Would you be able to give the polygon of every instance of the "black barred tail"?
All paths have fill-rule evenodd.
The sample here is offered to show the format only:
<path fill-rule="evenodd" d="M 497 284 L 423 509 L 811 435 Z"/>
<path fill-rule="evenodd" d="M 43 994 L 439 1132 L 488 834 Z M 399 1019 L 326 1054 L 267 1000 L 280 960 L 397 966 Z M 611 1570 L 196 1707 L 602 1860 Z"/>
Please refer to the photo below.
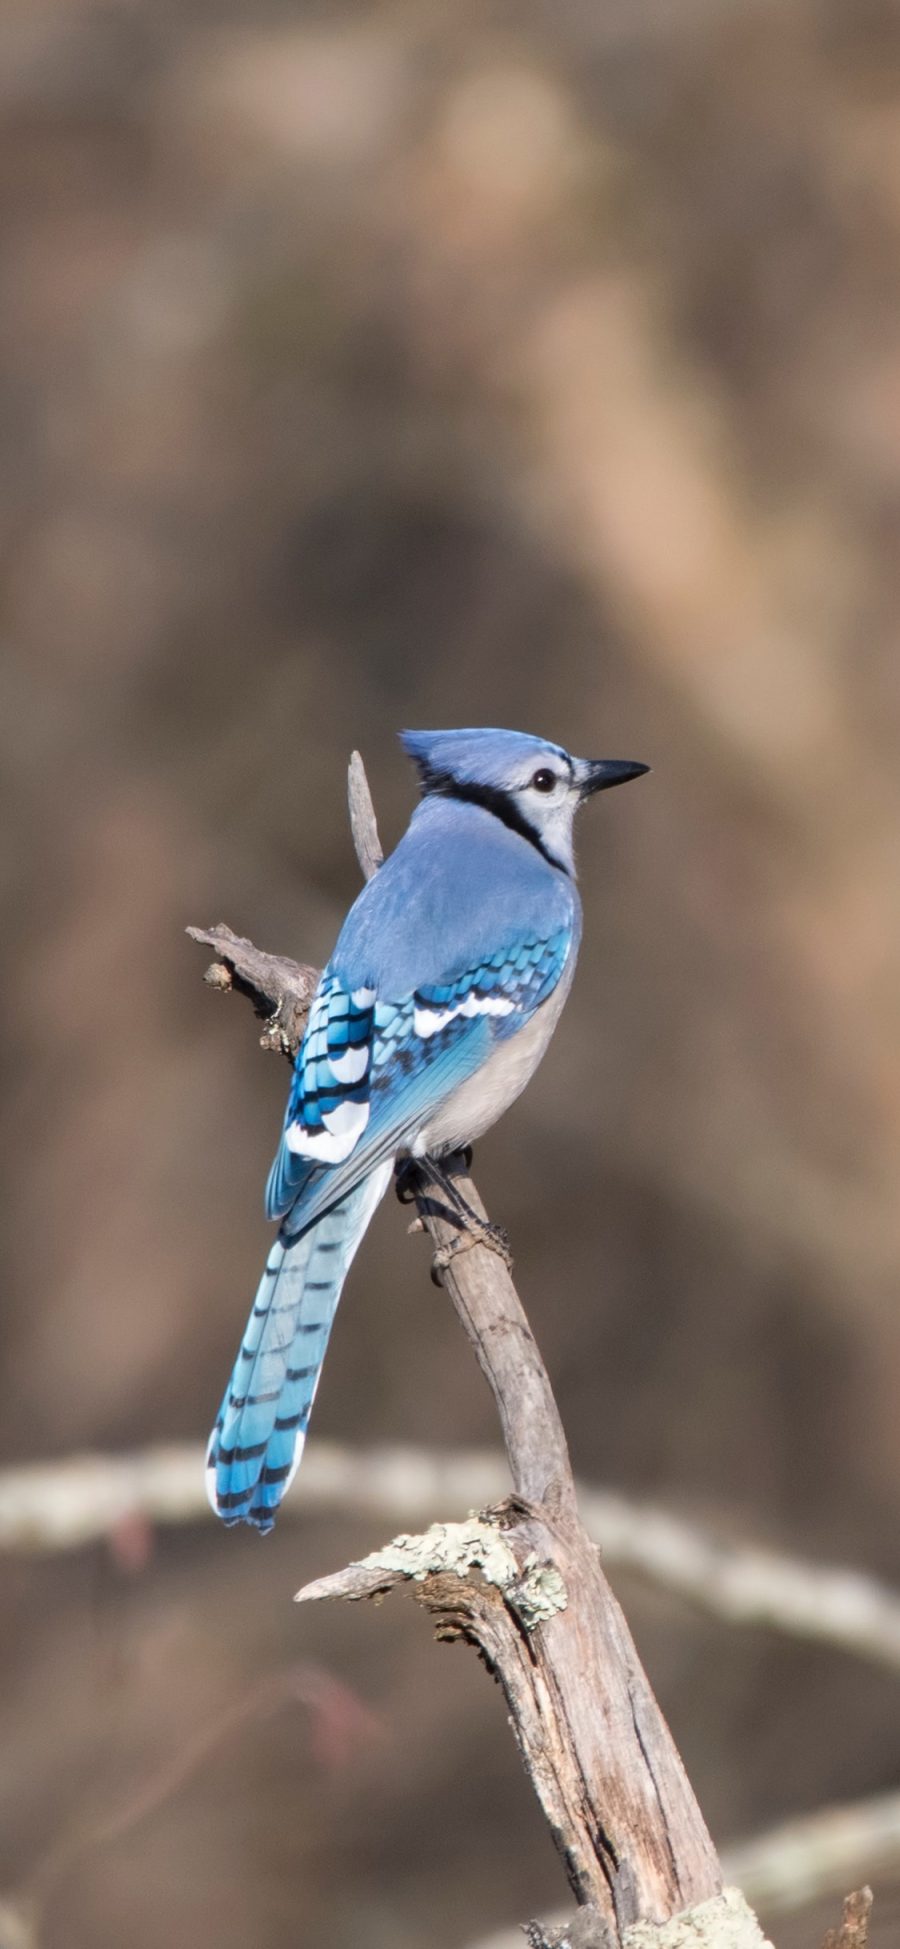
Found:
<path fill-rule="evenodd" d="M 245 1521 L 266 1532 L 273 1526 L 277 1509 L 299 1465 L 308 1422 L 334 1316 L 350 1263 L 391 1177 L 391 1164 L 383 1165 L 301 1236 L 291 1239 L 287 1220 L 270 1252 L 237 1361 L 210 1441 L 207 1460 L 208 1493 L 214 1510 L 229 1524 Z"/>

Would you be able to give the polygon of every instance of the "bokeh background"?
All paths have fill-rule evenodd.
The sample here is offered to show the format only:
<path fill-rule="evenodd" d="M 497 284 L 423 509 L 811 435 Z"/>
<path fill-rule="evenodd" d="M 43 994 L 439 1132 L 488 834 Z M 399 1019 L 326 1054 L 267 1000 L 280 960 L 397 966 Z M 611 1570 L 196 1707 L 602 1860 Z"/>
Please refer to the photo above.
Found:
<path fill-rule="evenodd" d="M 579 1472 L 745 1536 L 900 1579 L 900 1215 L 900 9 L 894 0 L 456 0 L 256 0 L 3 0 L 0 45 L 3 923 L 10 1046 L 0 1116 L 5 1201 L 0 1456 L 6 1463 L 206 1434 L 267 1249 L 260 1194 L 281 1116 L 286 1070 L 258 1052 L 248 1011 L 205 992 L 184 926 L 223 918 L 267 947 L 320 961 L 358 884 L 343 804 L 347 753 L 363 748 L 386 840 L 403 830 L 415 787 L 393 735 L 402 724 L 512 723 L 588 752 L 650 761 L 653 778 L 596 804 L 580 829 L 586 935 L 578 981 L 551 1055 L 523 1103 L 479 1148 L 478 1181 L 514 1239 L 521 1289 L 555 1382 Z M 435 1647 L 412 1604 L 318 1615 L 291 1607 L 298 1584 L 383 1540 L 372 1520 L 286 1521 L 267 1543 L 208 1524 L 52 1557 L 4 1560 L 0 1585 L 0 1883 L 43 1893 L 39 1948 L 449 1949 L 565 1899 L 564 1883 L 490 1684 L 469 1654 Z M 898 1781 L 900 1687 L 846 1656 L 712 1623 L 620 1575 L 616 1584 L 718 1840 Z M 425 1256 L 391 1203 L 379 1215 L 343 1302 L 313 1431 L 344 1440 L 493 1441 L 491 1405 Z M 326 1705 L 262 1707 L 307 1662 L 335 1681 Z M 783 1949 L 816 1945 L 834 1904 L 777 1923 Z M 142 1814 L 141 1794 L 188 1747 L 200 1761 Z M 900 1898 L 880 1883 L 876 1949 L 897 1940 Z"/>

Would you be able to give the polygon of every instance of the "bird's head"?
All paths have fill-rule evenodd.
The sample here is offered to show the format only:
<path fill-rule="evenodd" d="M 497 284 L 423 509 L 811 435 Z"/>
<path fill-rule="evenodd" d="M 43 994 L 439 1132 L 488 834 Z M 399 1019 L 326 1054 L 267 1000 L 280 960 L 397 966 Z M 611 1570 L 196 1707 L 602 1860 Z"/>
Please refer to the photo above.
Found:
<path fill-rule="evenodd" d="M 407 731 L 401 734 L 404 746 L 418 767 L 424 795 L 440 795 L 481 804 L 537 847 L 551 863 L 569 873 L 573 871 L 573 823 L 576 810 L 590 795 L 647 773 L 649 766 L 631 761 L 578 759 L 561 747 L 525 733 L 487 728 L 438 731 Z"/>

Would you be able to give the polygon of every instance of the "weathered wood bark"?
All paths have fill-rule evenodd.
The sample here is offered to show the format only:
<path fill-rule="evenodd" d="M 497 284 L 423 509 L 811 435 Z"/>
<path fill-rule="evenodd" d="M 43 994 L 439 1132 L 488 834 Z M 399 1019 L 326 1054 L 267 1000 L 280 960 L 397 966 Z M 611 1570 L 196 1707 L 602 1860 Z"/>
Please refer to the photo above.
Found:
<path fill-rule="evenodd" d="M 667 1725 L 659 1709 L 599 1557 L 580 1522 L 565 1437 L 550 1385 L 507 1266 L 489 1243 L 460 1240 L 457 1222 L 440 1193 L 417 1189 L 419 1219 L 436 1244 L 443 1280 L 497 1403 L 512 1476 L 513 1494 L 505 1504 L 469 1522 L 434 1526 L 424 1538 L 402 1538 L 358 1565 L 306 1587 L 301 1600 L 372 1595 L 408 1578 L 443 1638 L 462 1638 L 475 1645 L 503 1689 L 519 1748 L 552 1830 L 587 1930 L 580 1939 L 621 1942 L 640 1925 L 661 1925 L 688 1909 L 725 1915 L 717 1857 Z M 310 995 L 311 971 L 268 957 L 222 927 L 191 934 L 216 949 L 215 986 L 237 986 L 273 1024 L 263 1041 L 293 1053 Z M 364 871 L 376 871 L 380 855 L 364 773 L 355 756 L 350 776 L 354 835 Z M 722 1943 L 762 1941 L 748 1910 L 739 1936 L 733 1901 Z M 456 1160 L 456 1186 L 479 1216 L 484 1209 L 461 1160 Z"/>
<path fill-rule="evenodd" d="M 477 1644 L 505 1692 L 514 1730 L 579 1903 L 591 1903 L 620 1929 L 639 1919 L 660 1921 L 707 1898 L 721 1887 L 717 1858 L 669 1731 L 646 1678 L 622 1613 L 603 1572 L 600 1555 L 581 1525 L 565 1437 L 548 1378 L 510 1274 L 497 1254 L 478 1244 L 450 1258 L 442 1277 L 497 1402 L 515 1494 L 493 1517 L 519 1568 L 519 1586 L 528 1589 L 528 1575 L 550 1565 L 561 1583 L 560 1600 L 530 1629 L 514 1586 L 503 1593 L 481 1576 L 429 1575 L 415 1592 L 435 1616 L 441 1636 L 461 1636 Z M 458 1233 L 446 1207 L 433 1194 L 419 1197 L 420 1213 L 438 1247 L 448 1247 Z M 484 1209 L 471 1179 L 460 1171 L 456 1185 L 480 1216 Z"/>

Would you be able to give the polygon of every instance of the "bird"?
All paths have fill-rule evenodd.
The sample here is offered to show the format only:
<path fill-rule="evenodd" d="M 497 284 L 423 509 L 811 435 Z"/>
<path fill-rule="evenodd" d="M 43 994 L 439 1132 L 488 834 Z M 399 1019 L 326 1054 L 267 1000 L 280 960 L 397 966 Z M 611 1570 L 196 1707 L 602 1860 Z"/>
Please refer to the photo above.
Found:
<path fill-rule="evenodd" d="M 583 925 L 572 850 L 575 814 L 588 797 L 648 772 L 641 762 L 573 758 L 562 746 L 524 732 L 479 728 L 402 732 L 401 741 L 418 770 L 421 796 L 404 835 L 352 905 L 315 994 L 295 1064 L 280 1143 L 267 1180 L 266 1212 L 279 1225 L 207 1452 L 207 1487 L 213 1510 L 229 1525 L 244 1523 L 267 1533 L 298 1467 L 335 1312 L 351 1263 L 395 1169 L 422 1169 L 447 1186 L 441 1161 L 481 1136 L 524 1089 L 547 1047 L 572 983 Z"/>

